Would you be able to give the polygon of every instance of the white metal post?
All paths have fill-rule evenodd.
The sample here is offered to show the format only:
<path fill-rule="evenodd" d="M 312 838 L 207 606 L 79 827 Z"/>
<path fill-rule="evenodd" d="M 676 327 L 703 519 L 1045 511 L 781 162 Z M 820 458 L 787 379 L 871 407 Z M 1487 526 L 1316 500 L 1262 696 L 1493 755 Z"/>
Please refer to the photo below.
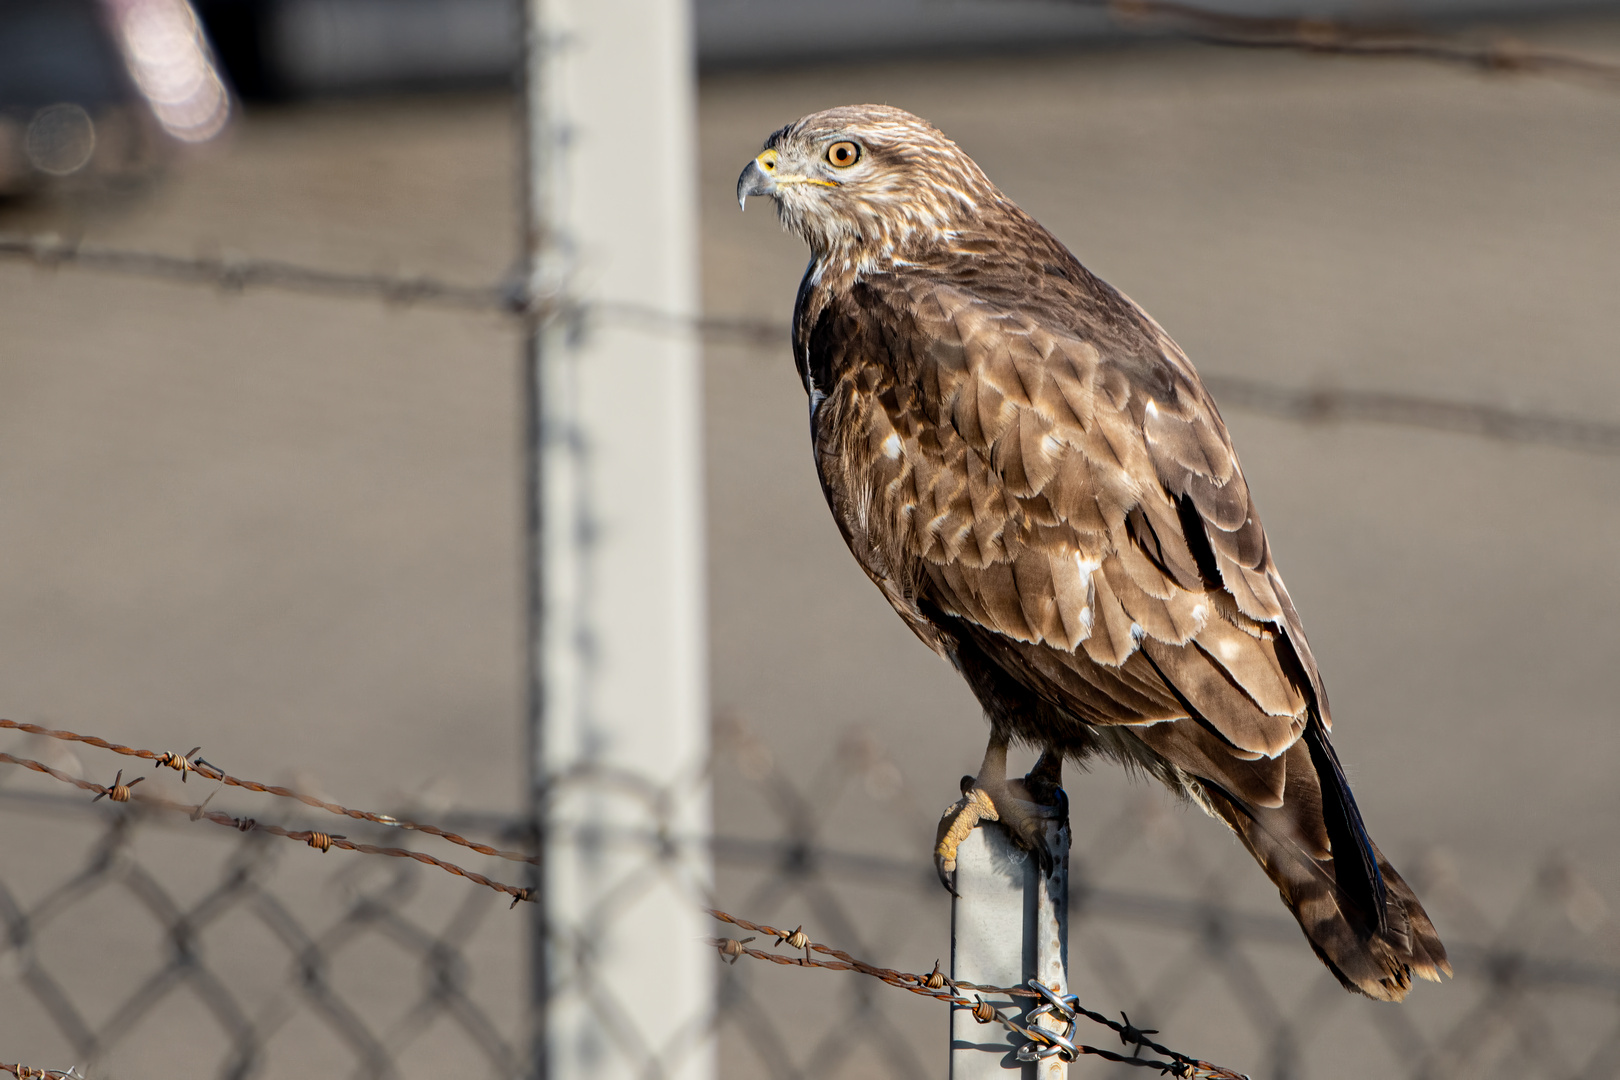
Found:
<path fill-rule="evenodd" d="M 1055 859 L 1052 874 L 1042 874 L 1034 857 L 1013 844 L 1000 824 L 983 821 L 958 849 L 953 910 L 952 979 L 1006 987 L 1023 985 L 1034 977 L 1060 996 L 1067 993 L 1067 902 L 1070 829 L 1067 820 L 1052 820 L 1047 825 L 1047 844 Z M 1026 1040 L 998 1024 L 980 1024 L 967 1006 L 951 1007 L 950 1080 L 1005 1080 L 1016 1075 L 1027 1080 L 1060 1080 L 1067 1075 L 1067 1063 L 1055 1056 L 1036 1063 L 1021 1063 L 1015 1055 Z M 1023 997 L 985 995 L 986 999 L 1011 1017 L 1020 1018 L 1039 1002 Z"/>
<path fill-rule="evenodd" d="M 698 350 L 689 327 L 697 312 L 694 69 L 688 0 L 524 0 L 528 285 L 544 315 L 534 321 L 527 358 L 531 478 L 532 762 L 543 851 L 536 956 L 536 1074 L 554 1080 L 658 1076 L 694 1080 L 712 1076 L 713 951 L 704 945 L 710 807 L 704 768 L 708 751 Z"/>

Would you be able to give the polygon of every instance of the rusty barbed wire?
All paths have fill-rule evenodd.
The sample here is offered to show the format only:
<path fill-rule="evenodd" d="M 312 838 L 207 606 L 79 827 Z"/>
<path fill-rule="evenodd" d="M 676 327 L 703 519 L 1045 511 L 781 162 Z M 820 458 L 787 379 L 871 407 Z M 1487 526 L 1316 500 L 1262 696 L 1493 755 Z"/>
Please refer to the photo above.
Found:
<path fill-rule="evenodd" d="M 691 335 L 708 343 L 766 347 L 783 347 L 791 340 L 787 325 L 777 321 L 725 316 L 689 316 L 630 303 L 583 304 L 562 300 L 540 300 L 526 296 L 520 282 L 478 287 L 451 284 L 434 279 L 341 273 L 271 260 L 196 258 L 87 245 L 51 237 L 0 234 L 0 257 L 20 258 L 46 266 L 73 265 L 133 276 L 152 276 L 237 290 L 257 286 L 323 295 L 335 292 L 405 304 L 418 303 L 504 313 L 534 320 L 566 314 L 582 320 L 601 319 L 659 334 Z M 1291 387 L 1268 381 L 1206 373 L 1202 379 L 1222 405 L 1306 423 L 1337 421 L 1388 424 L 1608 455 L 1620 453 L 1620 423 L 1393 392 Z M 491 850 L 480 853 L 511 858 Z"/>
<path fill-rule="evenodd" d="M 59 1070 L 27 1066 L 20 1063 L 10 1064 L 0 1063 L 0 1073 L 9 1073 L 18 1080 L 85 1080 L 84 1075 L 78 1071 L 77 1065 L 65 1070 Z"/>
<path fill-rule="evenodd" d="M 1092 1055 L 1180 1077 L 1241 1080 L 1241 1075 L 1182 1054 L 1147 1038 L 1152 1034 L 1085 1009 L 1071 996 L 1058 998 L 1041 987 L 997 987 L 948 979 L 936 965 L 928 976 L 871 965 L 842 950 L 809 940 L 801 925 L 789 930 L 752 922 L 711 907 L 710 916 L 772 938 L 777 946 L 785 945 L 805 955 L 789 957 L 748 946 L 756 937 L 711 939 L 709 943 L 734 965 L 743 955 L 784 965 L 855 971 L 915 994 L 970 1008 L 981 1022 L 997 1022 L 1028 1040 L 1020 1055 L 1031 1060 L 1059 1052 L 1069 1061 L 1078 1055 Z M 535 898 L 532 889 L 502 883 L 421 852 L 355 842 L 342 835 L 316 830 L 300 830 L 206 809 L 214 793 L 196 805 L 132 791 L 144 776 L 124 782 L 121 768 L 109 786 L 75 776 L 39 761 L 0 751 L 0 760 L 50 777 L 113 802 L 136 803 L 245 832 L 259 831 L 304 843 L 323 854 L 333 848 L 415 860 L 512 897 L 512 904 Z M 183 754 L 137 749 L 93 736 L 0 718 L 0 727 L 92 746 L 175 769 L 185 779 L 190 773 L 250 790 L 283 795 L 332 812 L 384 824 L 393 824 L 392 817 L 353 810 L 310 796 L 233 777 L 198 757 L 200 746 Z M 1129 1057 L 1101 1048 L 1081 1044 L 1034 1024 L 1021 1024 L 984 999 L 982 993 L 1048 999 L 1025 1017 L 1026 1021 L 1046 1011 L 1058 1014 L 1071 1029 L 1081 1015 L 1116 1032 L 1136 1053 Z M 1167 1057 L 1164 1061 L 1139 1057 L 1143 1047 Z M 972 1001 L 961 994 L 963 990 L 980 992 Z M 440 835 L 445 832 L 429 825 L 421 830 Z M 816 960 L 813 953 L 829 956 L 832 960 Z"/>
<path fill-rule="evenodd" d="M 423 832 L 484 855 L 538 866 L 538 857 L 477 842 L 437 826 L 391 815 L 354 809 L 285 787 L 237 777 L 199 758 L 192 757 L 202 748 L 198 747 L 184 755 L 134 748 L 89 735 L 0 718 L 0 729 L 11 729 L 64 741 L 81 743 L 133 758 L 153 761 L 156 766 L 167 766 L 181 772 L 182 779 L 192 772 L 225 785 L 257 793 L 292 799 L 332 814 L 408 831 Z"/>
<path fill-rule="evenodd" d="M 1620 88 L 1620 62 L 1559 49 L 1542 48 L 1501 34 L 1480 42 L 1421 33 L 1408 28 L 1307 17 L 1251 15 L 1224 12 L 1172 0 L 1056 0 L 1070 5 L 1103 8 L 1123 27 L 1161 28 L 1187 39 L 1215 46 L 1295 51 L 1318 55 L 1424 60 L 1486 72 L 1583 78 Z"/>
<path fill-rule="evenodd" d="M 1206 1080 L 1249 1080 L 1245 1075 L 1180 1053 L 1148 1037 L 1159 1032 L 1133 1027 L 1126 1015 L 1122 1023 L 1080 1006 L 1073 995 L 1057 995 L 1034 980 L 1024 987 L 1002 987 L 952 979 L 940 972 L 938 961 L 930 975 L 920 975 L 866 963 L 843 950 L 808 940 L 801 927 L 789 931 L 744 919 L 711 907 L 705 911 L 717 920 L 776 939 L 774 944 L 805 950 L 806 956 L 787 956 L 747 945 L 754 937 L 739 939 L 715 937 L 706 941 L 733 964 L 745 956 L 779 965 L 857 972 L 907 992 L 971 1009 L 980 1023 L 998 1022 L 1031 1042 L 1018 1053 L 1022 1061 L 1057 1053 L 1072 1061 L 1079 1055 L 1096 1056 L 1113 1062 L 1154 1069 L 1165 1075 Z M 1058 1013 L 1073 1030 L 1073 1021 L 1081 1016 L 1116 1033 L 1125 1046 L 1151 1050 L 1170 1060 L 1159 1060 L 1126 1055 L 1083 1044 L 1030 1023 L 1019 1024 L 984 998 L 984 994 L 1036 999 L 1043 1003 L 1025 1016 L 1026 1021 L 1049 1011 Z M 811 951 L 835 958 L 829 961 L 812 959 Z M 959 992 L 963 990 L 976 992 L 972 1000 Z"/>
<path fill-rule="evenodd" d="M 293 830 L 280 825 L 206 809 L 206 804 L 184 804 L 158 796 L 131 792 L 134 783 L 120 786 L 121 770 L 113 786 L 106 786 L 71 775 L 39 761 L 0 751 L 0 762 L 14 764 L 79 788 L 119 802 L 131 802 L 187 815 L 192 820 L 203 820 L 243 832 L 258 831 L 301 842 L 324 853 L 333 848 L 361 853 L 414 860 L 512 897 L 512 904 L 535 899 L 532 889 L 504 883 L 425 853 L 407 849 L 356 842 L 339 835 L 312 830 Z M 5 726 L 21 727 L 12 721 Z"/>
<path fill-rule="evenodd" d="M 1220 1077 L 1229 1080 L 1236 1073 L 1200 1071 L 1198 1063 L 1178 1062 L 1175 1052 L 1160 1052 L 1149 1022 L 1135 1023 L 1127 1014 L 1114 1019 L 1081 1008 L 1066 995 L 1059 1001 L 1074 1015 L 1107 1026 L 1120 1041 L 1116 1049 L 1093 1045 L 1082 1050 L 1067 1033 L 1042 1032 L 1031 1025 L 1032 1014 L 1051 1002 L 1031 1001 L 1040 994 L 1034 987 L 984 987 L 980 984 L 952 983 L 938 963 L 930 974 L 895 971 L 859 961 L 848 953 L 825 945 L 816 953 L 802 926 L 779 928 L 737 918 L 723 912 L 713 912 L 715 917 L 728 919 L 742 930 L 737 939 L 713 938 L 707 940 L 724 958 L 734 963 L 744 958 L 766 960 L 776 965 L 891 974 L 910 993 L 918 993 L 916 987 L 945 991 L 944 995 L 930 995 L 935 1000 L 949 1000 L 954 1007 L 978 1011 L 980 1018 L 1014 1033 L 1023 1032 L 1024 1046 L 1031 1054 L 1064 1054 L 1066 1046 L 1073 1046 L 1074 1055 L 1087 1055 L 1140 1068 L 1144 1059 L 1157 1068 L 1170 1068 L 1169 1075 Z M 1403 1076 L 1421 1077 L 1435 1073 L 1436 1064 L 1469 1060 L 1466 1054 L 1458 1058 L 1453 1048 L 1474 1037 L 1481 1024 L 1493 1023 L 1504 1007 L 1521 1008 L 1530 990 L 1550 990 L 1562 995 L 1575 991 L 1609 1005 L 1620 999 L 1620 969 L 1595 964 L 1575 963 L 1560 956 L 1534 954 L 1525 950 L 1529 937 L 1498 939 L 1490 920 L 1475 916 L 1479 924 L 1475 934 L 1495 943 L 1484 946 L 1453 942 L 1459 977 L 1489 988 L 1459 1024 L 1448 1025 L 1447 1033 L 1431 1039 L 1414 1038 L 1406 1045 Z M 1077 882 L 1071 895 L 1071 910 L 1077 920 L 1075 934 L 1082 934 L 1088 920 L 1125 918 L 1134 924 L 1150 926 L 1167 933 L 1188 934 L 1197 945 L 1187 963 L 1201 965 L 1193 968 L 1176 967 L 1168 976 L 1172 983 L 1211 964 L 1209 971 L 1226 971 L 1233 942 L 1242 941 L 1254 944 L 1284 940 L 1297 947 L 1297 930 L 1290 921 L 1247 915 L 1208 899 L 1175 899 L 1148 893 L 1116 894 L 1094 882 Z M 836 853 L 815 845 L 809 857 L 790 864 L 817 869 L 804 871 L 784 870 L 783 851 L 799 847 L 799 841 L 788 837 L 781 846 L 768 844 L 752 850 L 744 861 L 749 865 L 791 875 L 797 872 L 819 873 L 842 865 L 841 874 L 858 873 L 865 884 L 910 889 L 922 886 L 938 891 L 931 873 L 913 874 L 911 864 L 893 863 L 877 877 L 868 876 L 876 868 L 869 859 L 858 864 L 841 862 Z M 1594 915 L 1590 908 L 1596 897 L 1585 897 L 1565 882 L 1568 870 L 1538 876 L 1535 892 L 1523 902 L 1525 911 L 1544 910 L 1536 905 L 1550 898 L 1555 916 L 1578 921 L 1582 934 L 1591 934 L 1603 912 Z M 1543 1076 L 1604 1075 L 1612 1055 L 1601 1045 L 1595 1048 L 1585 1068 L 1551 1061 L 1545 1072 L 1531 1071 L 1524 1075 Z M 128 829 L 166 820 L 170 815 L 98 815 L 109 828 L 108 837 L 125 837 Z M 1277 1038 L 1308 1039 L 1320 1014 L 1311 1010 L 1312 1027 L 1300 1027 L 1307 1014 L 1278 1016 Z M 8 922 L 11 934 L 28 935 L 31 913 L 6 913 L 4 885 L 0 885 L 0 918 Z M 884 1002 L 871 1000 L 855 986 L 845 992 L 862 1006 L 862 1015 L 887 1015 Z M 731 1002 L 727 1022 L 750 1026 L 768 1019 Z M 1147 1007 L 1175 1010 L 1152 993 L 1126 988 L 1117 991 Z M 69 797 L 88 816 L 91 800 L 51 793 L 45 797 L 48 806 L 61 809 Z M 1033 1004 L 1035 1009 L 1023 1013 L 1000 1002 L 1005 1013 L 996 1011 L 996 1001 L 983 1001 L 1004 995 Z M 108 863 L 102 853 L 94 856 L 97 875 L 129 869 L 121 859 Z M 239 868 L 243 858 L 256 859 L 265 857 L 257 846 L 242 849 L 231 864 Z M 1140 829 L 1139 810 L 1121 808 L 1119 820 Z M 773 789 L 792 782 L 792 778 L 772 772 L 762 781 Z M 816 773 L 801 781 L 826 796 L 827 792 L 822 776 Z M 810 1076 L 830 1075 L 813 1067 L 799 1070 L 784 1065 L 781 1071 Z M 177 805 L 191 818 L 207 811 L 207 799 L 197 806 Z M 318 843 L 318 834 L 287 831 L 303 844 Z M 1459 885 L 1441 887 L 1431 882 L 1425 894 L 1438 889 L 1441 900 Z M 894 1075 L 928 1076 L 927 1070 L 920 1067 L 909 1071 L 896 1069 Z M 1262 1021 L 1255 1021 L 1255 1031 L 1264 1038 L 1271 1029 Z M 840 918 L 835 909 L 819 913 L 822 922 Z M 1120 834 L 1105 828 L 1102 833 L 1114 847 Z M 1284 1057 L 1275 1069 L 1288 1073 L 1293 1059 Z M 238 827 L 254 828 L 252 820 L 236 819 Z M 97 784 L 73 785 L 99 794 Z M 745 1003 L 748 997 L 746 982 L 737 986 Z M 121 770 L 113 780 L 113 789 L 125 781 Z M 1233 983 L 1238 993 L 1255 989 L 1244 984 Z M 1450 902 L 1467 902 L 1466 894 L 1458 892 Z M 745 744 L 731 747 L 733 753 L 754 749 Z M 780 1008 L 771 1011 L 777 1021 L 785 1020 Z M 831 758 L 835 762 L 847 761 L 842 751 Z M 41 798 L 34 794 L 13 793 L 13 797 Z M 512 824 L 521 826 L 527 819 L 513 817 Z M 1526 1014 L 1528 1023 L 1537 1022 L 1533 1011 Z M 21 949 L 18 938 L 12 937 L 12 949 Z M 848 772 L 848 767 L 839 765 L 834 772 Z M 1327 987 L 1335 996 L 1339 993 L 1336 986 Z M 134 787 L 137 777 L 122 786 Z M 109 850 L 105 840 L 99 851 Z M 724 846 L 715 838 L 716 850 Z M 1211 1071 L 1219 1067 L 1205 1063 Z M 1114 984 L 1105 975 L 1105 984 Z"/>
<path fill-rule="evenodd" d="M 997 1022 L 1029 1041 L 1018 1054 L 1031 1060 L 1061 1052 L 1068 1061 L 1079 1055 L 1092 1055 L 1180 1077 L 1206 1077 L 1212 1080 L 1241 1080 L 1241 1075 L 1176 1052 L 1147 1038 L 1151 1034 L 1086 1010 L 1071 997 L 1060 998 L 1031 982 L 1031 988 L 1004 988 L 951 980 L 940 972 L 938 962 L 930 975 L 918 975 L 864 963 L 845 951 L 811 941 L 801 925 L 790 931 L 751 922 L 715 909 L 706 909 L 713 917 L 773 938 L 777 946 L 785 945 L 805 955 L 789 957 L 747 946 L 757 937 L 711 939 L 711 943 L 733 964 L 746 955 L 780 964 L 856 971 L 912 993 L 971 1008 L 980 1022 Z M 315 830 L 300 830 L 206 809 L 216 792 L 194 805 L 132 791 L 145 777 L 124 782 L 121 768 L 109 786 L 75 776 L 39 761 L 0 751 L 0 760 L 50 777 L 110 801 L 153 807 L 244 832 L 259 831 L 297 841 L 323 853 L 332 848 L 409 859 L 438 868 L 512 897 L 512 903 L 534 899 L 532 890 L 502 883 L 421 852 L 354 842 L 341 835 Z M 185 780 L 190 773 L 250 790 L 280 793 L 317 807 L 389 825 L 393 818 L 354 810 L 285 789 L 240 780 L 198 757 L 200 745 L 183 754 L 139 749 L 74 732 L 0 719 L 0 727 L 93 746 L 177 770 Z M 1047 999 L 1046 1003 L 1026 1015 L 1026 1021 L 1046 1011 L 1059 1014 L 1072 1032 L 1076 1016 L 1084 1016 L 1119 1033 L 1123 1043 L 1138 1049 L 1131 1057 L 1073 1042 L 1063 1035 L 1032 1024 L 1021 1024 L 984 999 L 982 993 Z M 1144 1047 L 1166 1056 L 1166 1061 L 1140 1058 Z M 965 990 L 982 992 L 971 1001 L 960 993 Z M 829 961 L 814 959 L 812 952 L 834 957 Z M 28 1080 L 44 1075 L 29 1071 Z"/>

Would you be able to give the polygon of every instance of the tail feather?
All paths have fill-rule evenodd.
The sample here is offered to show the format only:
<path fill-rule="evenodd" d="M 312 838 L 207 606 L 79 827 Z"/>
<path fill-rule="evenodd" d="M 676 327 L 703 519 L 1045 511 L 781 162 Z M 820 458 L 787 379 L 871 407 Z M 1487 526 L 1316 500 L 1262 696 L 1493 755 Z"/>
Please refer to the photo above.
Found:
<path fill-rule="evenodd" d="M 1376 850 L 1366 829 L 1338 758 L 1320 722 L 1313 718 L 1307 724 L 1303 736 L 1318 783 L 1321 816 L 1330 840 L 1339 892 L 1381 931 L 1387 930 L 1388 893 Z"/>
<path fill-rule="evenodd" d="M 1452 973 L 1444 947 L 1417 897 L 1368 837 L 1327 737 L 1312 723 L 1306 737 L 1285 753 L 1287 772 L 1284 804 L 1277 808 L 1254 807 L 1205 782 L 1208 807 L 1233 829 L 1278 889 L 1303 931 L 1312 949 L 1346 988 L 1380 1000 L 1401 1001 L 1408 993 L 1413 975 L 1435 982 Z"/>

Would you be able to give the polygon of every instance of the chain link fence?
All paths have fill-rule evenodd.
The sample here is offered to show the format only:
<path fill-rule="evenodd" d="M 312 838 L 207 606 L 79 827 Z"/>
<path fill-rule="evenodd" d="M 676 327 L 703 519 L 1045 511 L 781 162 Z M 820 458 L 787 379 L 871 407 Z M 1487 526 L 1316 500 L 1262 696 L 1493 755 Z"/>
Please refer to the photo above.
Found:
<path fill-rule="evenodd" d="M 112 1077 L 171 1074 L 235 1078 L 301 1071 L 383 1078 L 452 1069 L 459 1075 L 526 1076 L 527 1007 L 521 993 L 525 929 L 506 896 L 414 858 L 366 858 L 400 851 L 401 826 L 346 819 L 349 850 L 329 851 L 330 819 L 284 820 L 293 845 L 268 832 L 276 807 L 259 807 L 243 833 L 203 828 L 219 786 L 206 769 L 159 781 L 186 802 L 138 801 L 125 780 L 68 795 L 8 770 L 0 789 L 8 856 L 0 875 L 0 1010 L 18 1066 Z M 1143 789 L 1124 802 L 1092 796 L 1084 777 L 1071 781 L 1077 835 L 1071 866 L 1070 983 L 1081 1004 L 1120 1017 L 1123 1025 L 1259 1077 L 1502 1077 L 1595 1080 L 1620 1074 L 1620 924 L 1569 861 L 1553 857 L 1533 873 L 1512 910 L 1494 917 L 1478 910 L 1440 852 L 1417 861 L 1418 886 L 1446 934 L 1458 975 L 1453 985 L 1422 990 L 1399 1009 L 1349 996 L 1317 965 L 1233 845 L 1216 843 L 1219 828 Z M 765 808 L 748 837 L 724 831 L 706 839 L 721 869 L 716 897 L 751 918 L 796 925 L 857 955 L 843 958 L 925 972 L 945 939 L 949 904 L 920 845 L 908 857 L 843 850 L 820 832 L 834 813 L 900 815 L 927 831 L 895 758 L 866 732 L 850 727 L 832 754 L 808 769 L 789 769 L 746 723 L 722 721 L 712 773 L 723 784 L 746 785 Z M 809 943 L 787 931 L 745 947 L 719 937 L 720 992 L 715 1013 L 725 1075 L 806 1078 L 940 1075 L 945 1007 L 852 971 L 810 969 L 796 960 Z M 531 827 L 521 819 L 447 816 L 442 829 L 521 846 Z M 660 1008 L 657 988 L 612 987 L 623 1008 Z M 1071 1075 L 1111 1076 L 1127 1066 L 1082 1059 Z M 41 758 L 54 749 L 36 737 L 25 748 Z M 760 949 L 791 960 L 762 965 Z M 1120 1056 L 1141 1052 L 1122 1036 Z"/>
<path fill-rule="evenodd" d="M 27 1065 L 67 1069 L 70 1061 L 89 1076 L 179 1075 L 245 1077 L 312 1069 L 373 1078 L 409 1075 L 430 1068 L 454 1067 L 465 1075 L 517 1076 L 524 1073 L 519 1004 L 497 991 L 502 973 L 510 985 L 517 971 L 482 971 L 479 959 L 513 941 L 517 925 L 498 898 L 481 889 L 446 889 L 423 865 L 407 860 L 337 866 L 331 875 L 287 866 L 286 847 L 261 831 L 222 841 L 196 835 L 197 826 L 139 806 L 85 810 L 88 799 L 13 790 L 0 798 L 10 856 L 0 879 L 0 918 L 5 934 L 3 1006 L 8 1048 Z M 50 879 L 12 874 L 43 831 L 52 834 L 49 864 L 63 873 Z"/>

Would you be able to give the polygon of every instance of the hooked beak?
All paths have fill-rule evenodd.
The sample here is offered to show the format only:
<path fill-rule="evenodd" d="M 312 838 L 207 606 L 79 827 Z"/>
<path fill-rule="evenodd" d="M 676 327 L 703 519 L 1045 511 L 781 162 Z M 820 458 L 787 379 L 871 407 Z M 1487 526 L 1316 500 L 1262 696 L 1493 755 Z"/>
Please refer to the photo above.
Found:
<path fill-rule="evenodd" d="M 782 172 L 778 151 L 774 149 L 765 149 L 743 171 L 738 180 L 737 190 L 740 209 L 745 207 L 746 199 L 751 195 L 777 195 L 782 188 L 789 185 L 804 184 L 833 188 L 841 186 L 838 181 L 816 177 Z"/>
<path fill-rule="evenodd" d="M 739 207 L 744 210 L 748 196 L 774 194 L 776 187 L 774 173 L 777 167 L 777 155 L 775 150 L 766 150 L 757 155 L 742 172 L 737 183 L 737 191 Z"/>

